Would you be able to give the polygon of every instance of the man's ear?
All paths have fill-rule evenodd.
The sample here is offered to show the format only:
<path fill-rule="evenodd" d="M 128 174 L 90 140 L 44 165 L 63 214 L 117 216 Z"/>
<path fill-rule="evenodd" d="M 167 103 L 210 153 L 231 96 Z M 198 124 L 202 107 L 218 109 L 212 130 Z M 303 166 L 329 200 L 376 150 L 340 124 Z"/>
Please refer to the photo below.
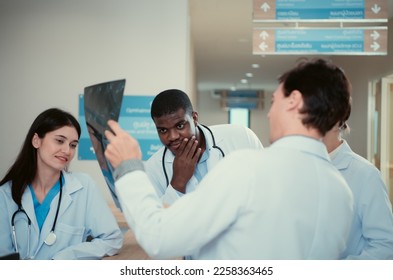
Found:
<path fill-rule="evenodd" d="M 39 137 L 37 133 L 35 133 L 32 139 L 32 144 L 34 148 L 39 148 L 41 143 L 41 139 Z"/>
<path fill-rule="evenodd" d="M 194 111 L 192 113 L 192 117 L 196 126 L 197 122 L 198 124 L 198 112 Z"/>
<path fill-rule="evenodd" d="M 288 99 L 288 108 L 291 110 L 295 109 L 299 111 L 300 110 L 302 109 L 303 105 L 303 97 L 300 91 L 296 90 L 295 90 L 291 92 L 291 94 L 287 97 Z"/>

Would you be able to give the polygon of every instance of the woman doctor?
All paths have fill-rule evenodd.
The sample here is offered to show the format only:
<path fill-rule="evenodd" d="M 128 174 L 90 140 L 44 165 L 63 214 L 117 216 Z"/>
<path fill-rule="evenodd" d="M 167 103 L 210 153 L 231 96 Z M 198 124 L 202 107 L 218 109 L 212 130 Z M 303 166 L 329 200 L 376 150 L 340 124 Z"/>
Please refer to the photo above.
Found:
<path fill-rule="evenodd" d="M 102 195 L 93 181 L 87 174 L 66 172 L 68 166 L 74 157 L 81 131 L 78 121 L 69 113 L 56 108 L 51 108 L 41 113 L 32 124 L 17 159 L 0 182 L 0 256 L 10 254 L 14 252 L 19 253 L 21 259 L 96 259 L 116 254 L 123 244 L 123 236 L 114 217 Z"/>

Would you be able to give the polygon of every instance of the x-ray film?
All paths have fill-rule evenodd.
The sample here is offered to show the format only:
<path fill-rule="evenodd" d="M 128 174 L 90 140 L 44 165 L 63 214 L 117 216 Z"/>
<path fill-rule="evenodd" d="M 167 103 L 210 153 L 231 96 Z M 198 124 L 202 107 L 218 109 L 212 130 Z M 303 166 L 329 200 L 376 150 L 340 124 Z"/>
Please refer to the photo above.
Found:
<path fill-rule="evenodd" d="M 118 121 L 125 87 L 125 79 L 122 79 L 89 86 L 84 88 L 84 111 L 87 128 L 97 160 L 116 206 L 121 209 L 115 190 L 115 187 L 113 175 L 113 168 L 110 163 L 103 154 L 109 142 L 105 136 L 104 130 L 110 130 L 107 124 L 108 120 L 113 120 Z"/>

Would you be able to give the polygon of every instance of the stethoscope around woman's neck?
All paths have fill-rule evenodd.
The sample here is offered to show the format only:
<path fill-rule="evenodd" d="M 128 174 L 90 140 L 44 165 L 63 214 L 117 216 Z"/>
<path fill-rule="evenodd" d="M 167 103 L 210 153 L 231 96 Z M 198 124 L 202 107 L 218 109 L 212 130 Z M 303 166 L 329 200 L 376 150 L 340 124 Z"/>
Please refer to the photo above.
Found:
<path fill-rule="evenodd" d="M 30 247 L 31 225 L 31 220 L 24 209 L 23 209 L 22 205 L 19 205 L 17 210 L 13 213 L 11 220 L 12 233 L 12 237 L 16 253 L 19 253 L 19 250 L 17 240 L 15 225 L 15 218 L 18 213 L 21 213 L 25 215 L 27 219 L 28 229 L 27 249 L 27 253 L 29 256 L 30 252 Z M 51 246 L 55 243 L 57 238 L 55 233 L 55 229 L 56 225 L 62 197 L 63 177 L 61 171 L 59 181 L 60 186 L 58 202 L 54 221 L 51 230 L 46 238 L 45 237 L 44 243 L 49 246 Z"/>
<path fill-rule="evenodd" d="M 203 127 L 207 130 L 208 130 L 211 135 L 213 146 L 212 144 L 212 148 L 218 149 L 222 156 L 223 157 L 225 157 L 225 153 L 223 151 L 220 147 L 216 145 L 215 137 L 214 137 L 213 133 L 210 128 L 205 125 L 199 124 L 197 126 L 199 130 L 199 125 Z M 165 158 L 167 150 L 168 150 L 167 147 L 165 147 L 163 152 L 162 161 L 162 166 L 166 181 L 166 186 L 170 185 L 169 184 L 169 180 L 165 165 Z M 201 132 L 203 131 L 200 128 Z"/>

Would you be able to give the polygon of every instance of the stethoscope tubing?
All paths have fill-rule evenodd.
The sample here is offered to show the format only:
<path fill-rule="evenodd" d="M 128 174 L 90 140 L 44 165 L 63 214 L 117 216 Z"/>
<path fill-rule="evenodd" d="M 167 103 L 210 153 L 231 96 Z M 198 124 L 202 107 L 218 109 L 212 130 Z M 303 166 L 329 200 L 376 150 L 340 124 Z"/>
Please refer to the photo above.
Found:
<path fill-rule="evenodd" d="M 19 251 L 17 241 L 15 223 L 15 217 L 18 213 L 22 213 L 27 217 L 28 227 L 28 252 L 30 252 L 30 237 L 31 221 L 29 217 L 25 211 L 22 207 L 23 206 L 19 206 L 18 208 L 13 214 L 11 219 L 12 235 L 13 240 L 15 248 L 15 252 L 19 253 Z"/>
<path fill-rule="evenodd" d="M 31 225 L 31 220 L 26 212 L 23 208 L 22 205 L 19 205 L 18 208 L 13 214 L 11 218 L 12 237 L 14 244 L 16 254 L 17 253 L 19 253 L 15 224 L 15 218 L 18 213 L 21 213 L 25 215 L 27 219 L 28 227 L 28 234 L 27 249 L 28 255 L 30 252 L 30 247 Z M 54 233 L 60 208 L 62 196 L 63 180 L 63 176 L 61 172 L 60 175 L 60 180 L 59 178 L 60 183 L 59 198 L 54 221 L 50 232 L 49 235 L 53 234 L 56 241 L 56 237 Z M 48 245 L 53 245 L 55 241 L 51 244 L 46 243 L 48 242 L 44 242 Z"/>

